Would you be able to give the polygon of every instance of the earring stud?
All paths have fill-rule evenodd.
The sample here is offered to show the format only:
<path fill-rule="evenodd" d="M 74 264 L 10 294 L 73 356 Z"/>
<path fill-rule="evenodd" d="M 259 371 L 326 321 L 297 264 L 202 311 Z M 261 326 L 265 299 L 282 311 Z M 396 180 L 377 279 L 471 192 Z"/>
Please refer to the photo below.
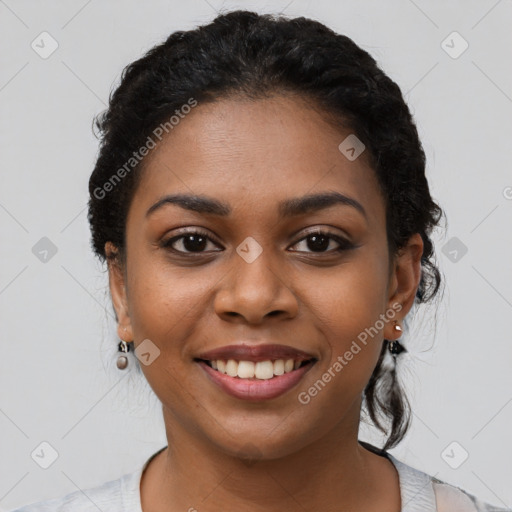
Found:
<path fill-rule="evenodd" d="M 402 352 L 406 350 L 398 340 L 389 340 L 388 345 L 388 349 L 390 353 L 394 356 L 396 356 L 400 354 Z M 403 331 L 402 328 L 398 323 L 397 321 L 394 321 L 394 325 L 393 327 L 395 331 L 400 333 L 400 335 Z"/>

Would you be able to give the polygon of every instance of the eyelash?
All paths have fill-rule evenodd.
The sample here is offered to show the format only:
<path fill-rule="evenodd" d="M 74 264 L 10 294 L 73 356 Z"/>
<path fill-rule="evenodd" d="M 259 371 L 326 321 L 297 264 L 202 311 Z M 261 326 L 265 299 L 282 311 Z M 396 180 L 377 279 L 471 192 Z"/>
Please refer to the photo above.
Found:
<path fill-rule="evenodd" d="M 292 245 L 296 245 L 312 236 L 323 236 L 333 240 L 339 244 L 339 248 L 326 251 L 321 251 L 317 252 L 313 251 L 305 251 L 309 254 L 318 254 L 320 255 L 325 254 L 340 253 L 355 248 L 356 246 L 347 240 L 331 232 L 318 229 L 313 231 L 308 232 L 305 236 Z M 205 238 L 209 241 L 215 243 L 207 233 L 197 228 L 196 230 L 184 232 L 183 234 L 173 237 L 162 243 L 162 247 L 167 248 L 171 251 L 180 255 L 198 255 L 205 254 L 206 251 L 199 252 L 183 251 L 179 251 L 171 247 L 175 242 L 191 235 L 198 235 Z M 299 252 L 305 252 L 303 251 L 296 251 Z"/>

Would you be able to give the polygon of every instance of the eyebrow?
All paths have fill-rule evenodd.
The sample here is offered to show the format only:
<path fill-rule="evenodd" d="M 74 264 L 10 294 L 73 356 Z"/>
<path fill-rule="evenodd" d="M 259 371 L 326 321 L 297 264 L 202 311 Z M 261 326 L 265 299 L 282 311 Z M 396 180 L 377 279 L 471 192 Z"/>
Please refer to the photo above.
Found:
<path fill-rule="evenodd" d="M 278 210 L 281 218 L 285 218 L 313 212 L 328 208 L 335 205 L 341 205 L 353 207 L 357 210 L 368 220 L 367 212 L 359 201 L 335 191 L 312 194 L 301 197 L 284 200 L 278 204 Z M 166 195 L 150 207 L 146 213 L 146 217 L 150 216 L 155 211 L 168 204 L 174 204 L 184 209 L 203 214 L 215 215 L 225 217 L 229 215 L 232 211 L 231 207 L 227 204 L 215 199 L 205 196 L 185 194 Z"/>

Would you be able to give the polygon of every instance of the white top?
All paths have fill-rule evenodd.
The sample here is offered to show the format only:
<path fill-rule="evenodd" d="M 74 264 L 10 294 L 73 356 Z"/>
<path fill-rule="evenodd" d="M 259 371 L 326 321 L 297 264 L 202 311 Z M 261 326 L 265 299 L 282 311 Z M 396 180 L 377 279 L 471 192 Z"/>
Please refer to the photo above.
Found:
<path fill-rule="evenodd" d="M 392 455 L 366 443 L 361 443 L 368 447 L 372 447 L 375 452 L 388 458 L 394 465 L 398 471 L 402 506 L 401 512 L 512 512 L 512 509 L 497 507 L 481 501 L 476 497 L 457 487 L 439 480 L 398 460 Z M 126 474 L 118 479 L 107 482 L 99 486 L 81 491 L 75 491 L 62 497 L 30 504 L 10 512 L 89 512 L 93 510 L 100 510 L 104 512 L 142 512 L 140 493 L 140 482 L 143 471 L 149 463 L 155 456 L 166 448 L 166 446 L 152 455 L 137 471 Z"/>

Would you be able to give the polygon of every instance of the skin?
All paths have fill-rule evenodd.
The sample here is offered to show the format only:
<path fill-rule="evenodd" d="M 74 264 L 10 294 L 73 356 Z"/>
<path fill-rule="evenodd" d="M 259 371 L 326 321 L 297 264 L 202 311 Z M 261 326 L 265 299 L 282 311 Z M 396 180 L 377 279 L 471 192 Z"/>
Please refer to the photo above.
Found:
<path fill-rule="evenodd" d="M 127 215 L 125 264 L 109 260 L 109 281 L 120 337 L 137 345 L 148 338 L 161 350 L 158 358 L 141 369 L 162 404 L 168 448 L 151 461 L 141 480 L 141 498 L 144 512 L 177 511 L 219 511 L 228 503 L 231 511 L 333 511 L 398 512 L 401 507 L 398 474 L 390 461 L 363 448 L 357 441 L 362 393 L 376 365 L 383 340 L 400 338 L 391 321 L 306 405 L 298 403 L 298 393 L 309 389 L 351 345 L 356 337 L 396 303 L 403 307 L 394 317 L 400 324 L 413 303 L 420 278 L 420 259 L 424 247 L 419 233 L 411 237 L 407 246 L 389 261 L 385 222 L 385 203 L 375 176 L 363 155 L 351 162 L 337 148 L 350 132 L 328 124 L 322 114 L 300 98 L 277 95 L 263 100 L 226 99 L 196 106 L 147 158 L 143 176 Z M 276 398 L 257 403 L 230 397 L 211 382 L 193 358 L 200 352 L 241 341 L 286 344 L 313 354 L 319 360 L 295 388 Z M 281 220 L 276 205 L 280 201 L 322 191 L 337 191 L 361 202 L 367 217 L 351 206 L 339 205 Z M 233 213 L 225 217 L 189 211 L 169 203 L 146 218 L 146 211 L 167 193 L 192 193 L 215 198 L 229 204 Z M 182 256 L 160 244 L 180 234 L 178 228 L 205 230 L 211 240 L 195 254 L 179 239 L 172 245 Z M 328 247 L 318 250 L 306 236 L 315 227 L 351 241 L 356 248 L 336 253 L 339 244 L 331 238 Z M 249 264 L 235 250 L 247 236 L 253 237 L 264 251 Z M 113 258 L 117 249 L 107 241 L 106 252 Z"/>

